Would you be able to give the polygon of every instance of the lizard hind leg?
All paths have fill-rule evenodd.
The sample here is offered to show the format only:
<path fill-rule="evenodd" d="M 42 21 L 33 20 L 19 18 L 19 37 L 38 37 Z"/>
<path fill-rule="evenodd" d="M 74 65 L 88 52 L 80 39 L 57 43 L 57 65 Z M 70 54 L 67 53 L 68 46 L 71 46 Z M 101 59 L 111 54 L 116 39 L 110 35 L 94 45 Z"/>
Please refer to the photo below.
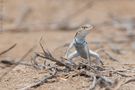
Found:
<path fill-rule="evenodd" d="M 89 51 L 90 56 L 94 57 L 95 58 L 96 58 L 97 65 L 98 64 L 101 65 L 99 64 L 103 65 L 102 59 L 101 58 L 99 54 L 90 50 Z"/>
<path fill-rule="evenodd" d="M 77 53 L 79 52 L 75 51 L 73 52 L 67 56 L 68 62 L 70 64 L 74 64 L 72 60 L 74 58 L 80 55 Z"/>

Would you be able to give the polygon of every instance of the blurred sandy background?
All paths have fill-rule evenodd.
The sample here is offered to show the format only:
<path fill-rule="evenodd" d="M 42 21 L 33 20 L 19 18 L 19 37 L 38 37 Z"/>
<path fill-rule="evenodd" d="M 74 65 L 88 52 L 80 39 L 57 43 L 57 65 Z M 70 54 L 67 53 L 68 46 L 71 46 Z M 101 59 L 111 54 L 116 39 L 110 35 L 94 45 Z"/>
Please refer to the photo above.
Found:
<path fill-rule="evenodd" d="M 96 42 L 99 44 L 90 44 L 89 46 L 93 51 L 101 47 L 104 47 L 116 58 L 126 67 L 131 66 L 129 67 L 135 68 L 135 55 L 134 57 L 135 49 L 135 0 L 0 0 L 1 7 L 0 8 L 0 18 L 1 26 L 0 31 L 1 29 L 0 36 L 0 52 L 6 49 L 15 43 L 17 43 L 17 45 L 14 49 L 9 52 L 5 54 L 0 56 L 0 60 L 6 60 L 4 59 L 18 61 L 30 48 L 36 45 L 37 47 L 33 52 L 41 51 L 39 45 L 39 41 L 42 36 L 43 38 L 43 44 L 58 56 L 64 54 L 65 49 L 61 48 L 56 50 L 56 48 L 67 43 L 71 42 L 78 27 L 83 24 L 89 23 L 95 26 L 96 30 L 92 31 L 90 35 L 88 36 L 87 40 L 92 43 Z M 21 65 L 17 65 L 14 69 L 10 70 L 10 68 L 0 64 L 0 73 L 1 77 L 5 72 L 10 72 L 4 76 L 0 82 L 0 90 L 19 90 L 24 87 L 36 80 L 42 76 L 44 76 L 44 71 L 37 71 L 31 67 Z M 81 86 L 86 83 L 84 78 L 76 78 L 71 81 L 62 81 L 53 83 L 45 84 L 39 88 L 33 89 L 36 90 L 87 90 Z M 107 57 L 101 54 L 104 60 L 105 64 L 114 66 L 116 68 L 123 68 L 118 64 L 107 61 Z M 126 86 L 120 90 L 134 90 L 135 86 L 135 82 Z M 23 62 L 29 63 L 32 56 L 32 52 Z M 117 19 L 116 26 L 113 20 Z M 118 20 L 118 25 L 117 23 Z"/>

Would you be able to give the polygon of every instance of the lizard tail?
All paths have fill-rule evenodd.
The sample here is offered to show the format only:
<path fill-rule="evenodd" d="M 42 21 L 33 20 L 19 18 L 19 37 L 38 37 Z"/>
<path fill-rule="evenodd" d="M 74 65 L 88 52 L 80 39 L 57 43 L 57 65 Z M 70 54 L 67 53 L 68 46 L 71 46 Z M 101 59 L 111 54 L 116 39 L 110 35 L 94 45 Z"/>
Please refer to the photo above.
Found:
<path fill-rule="evenodd" d="M 97 49 L 96 52 L 99 53 L 97 52 L 102 52 L 106 54 L 110 59 L 114 61 L 119 62 L 116 58 L 112 58 L 114 57 L 108 53 L 105 49 L 106 48 L 99 48 L 101 49 Z"/>

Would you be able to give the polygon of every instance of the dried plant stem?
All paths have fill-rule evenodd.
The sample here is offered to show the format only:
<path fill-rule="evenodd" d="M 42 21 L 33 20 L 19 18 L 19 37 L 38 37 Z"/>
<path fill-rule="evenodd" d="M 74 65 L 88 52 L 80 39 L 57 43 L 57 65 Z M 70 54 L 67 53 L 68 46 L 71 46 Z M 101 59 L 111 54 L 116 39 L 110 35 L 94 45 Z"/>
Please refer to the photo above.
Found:
<path fill-rule="evenodd" d="M 1 52 L 0 51 L 0 56 L 6 53 L 15 47 L 17 44 L 13 44 L 12 46 L 5 50 Z"/>

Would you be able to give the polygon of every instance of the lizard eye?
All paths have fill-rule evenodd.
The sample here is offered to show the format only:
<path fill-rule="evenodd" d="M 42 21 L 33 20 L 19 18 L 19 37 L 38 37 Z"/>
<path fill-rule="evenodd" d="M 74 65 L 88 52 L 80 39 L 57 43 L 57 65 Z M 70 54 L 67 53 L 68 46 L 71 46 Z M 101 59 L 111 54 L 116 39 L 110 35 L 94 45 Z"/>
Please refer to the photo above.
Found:
<path fill-rule="evenodd" d="M 86 26 L 82 26 L 83 29 L 89 28 Z"/>

